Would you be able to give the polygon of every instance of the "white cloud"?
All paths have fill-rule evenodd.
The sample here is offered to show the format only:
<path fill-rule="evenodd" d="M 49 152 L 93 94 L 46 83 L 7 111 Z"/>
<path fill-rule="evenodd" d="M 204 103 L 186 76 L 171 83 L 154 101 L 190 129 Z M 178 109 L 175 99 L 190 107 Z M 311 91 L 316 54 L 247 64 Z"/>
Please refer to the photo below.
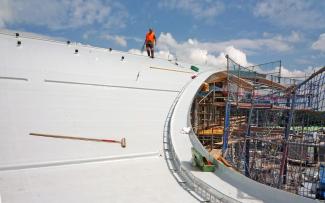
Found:
<path fill-rule="evenodd" d="M 124 36 L 115 35 L 105 34 L 101 36 L 102 39 L 106 39 L 107 40 L 112 41 L 118 45 L 124 47 L 128 46 L 127 45 L 127 41 Z"/>
<path fill-rule="evenodd" d="M 128 42 L 131 41 L 139 43 L 139 42 L 143 44 L 144 40 L 137 37 L 133 37 L 121 35 L 112 34 L 105 31 L 89 30 L 82 34 L 82 38 L 86 40 L 91 39 L 89 38 L 96 39 L 101 39 L 107 40 L 113 42 L 118 45 L 122 47 L 126 47 L 128 46 Z"/>
<path fill-rule="evenodd" d="M 318 40 L 312 44 L 312 48 L 316 50 L 321 50 L 319 51 L 325 52 L 325 33 L 324 33 L 320 35 Z"/>
<path fill-rule="evenodd" d="M 247 61 L 246 54 L 242 51 L 231 46 L 227 47 L 221 52 L 217 55 L 208 54 L 208 52 L 204 50 L 194 48 L 184 52 L 183 50 L 176 50 L 176 51 L 177 59 L 183 62 L 191 64 L 198 64 L 201 68 L 205 69 L 212 68 L 218 68 L 221 70 L 226 68 L 227 61 L 225 56 L 228 55 L 236 62 L 244 66 L 251 66 L 252 64 Z M 302 78 L 311 74 L 315 70 L 311 67 L 308 67 L 305 71 L 297 70 L 290 70 L 282 66 L 281 69 L 281 77 L 289 77 Z M 159 50 L 156 54 L 155 52 L 156 57 L 167 59 L 171 60 L 176 59 L 175 55 L 168 50 L 163 51 Z M 258 67 L 254 69 L 262 73 L 275 73 L 279 72 L 279 67 L 275 67 L 274 69 L 270 70 L 263 70 Z M 143 52 L 137 49 L 130 49 L 129 52 L 133 54 L 141 55 L 145 56 L 147 55 L 145 51 Z"/>
<path fill-rule="evenodd" d="M 112 1 L 88 0 L 74 0 L 70 1 L 60 0 L 55 1 L 49 0 L 31 0 L 27 1 L 23 0 L 17 0 L 13 1 L 7 0 L 0 0 L 0 26 L 4 27 L 11 24 L 21 23 L 47 27 L 51 29 L 60 29 L 75 28 L 95 24 L 102 24 L 102 27 L 106 28 L 117 27 L 124 27 L 128 15 L 126 10 L 120 3 Z"/>
<path fill-rule="evenodd" d="M 283 66 L 281 68 L 281 77 L 290 78 L 294 78 L 303 79 L 306 77 L 307 77 L 313 73 L 317 68 L 316 69 L 310 66 L 303 70 L 299 70 L 295 69 L 294 70 L 290 70 Z M 279 67 L 275 67 L 274 69 L 265 71 L 266 70 L 258 69 L 260 68 L 254 69 L 258 72 L 263 73 L 272 73 L 272 75 L 278 76 L 279 71 Z"/>
<path fill-rule="evenodd" d="M 175 58 L 175 56 L 171 53 L 168 51 L 159 50 L 156 54 L 156 56 L 162 58 L 170 60 L 174 60 Z"/>
<path fill-rule="evenodd" d="M 146 55 L 146 53 L 141 51 L 142 50 L 136 49 L 130 49 L 128 52 L 132 54 L 141 55 Z"/>
<path fill-rule="evenodd" d="M 214 50 L 212 48 L 206 49 L 208 43 L 202 44 L 198 40 L 194 39 L 189 39 L 185 42 L 177 42 L 170 33 L 162 33 L 158 38 L 158 47 L 159 51 L 156 54 L 157 57 L 168 59 L 176 59 L 185 62 L 195 64 L 200 64 L 206 66 L 210 66 L 217 67 L 226 64 L 226 60 L 225 55 L 227 54 L 243 66 L 247 66 L 249 63 L 247 62 L 246 55 L 243 51 L 237 49 L 233 46 L 225 46 L 222 50 L 221 46 Z M 129 51 L 135 53 L 135 50 L 131 50 Z"/>
<path fill-rule="evenodd" d="M 159 2 L 159 6 L 163 8 L 166 8 L 172 10 L 179 10 L 183 11 L 197 19 L 201 19 L 209 21 L 209 22 L 218 15 L 224 10 L 224 6 L 222 2 L 217 0 L 167 0 L 163 0 Z"/>
<path fill-rule="evenodd" d="M 271 33 L 268 33 L 269 37 L 273 36 L 275 40 L 276 39 L 280 41 L 285 41 L 289 42 L 294 43 L 300 42 L 302 39 L 302 34 L 299 32 L 295 31 L 291 31 L 291 34 L 287 36 L 283 36 L 278 34 L 275 35 Z"/>
<path fill-rule="evenodd" d="M 282 66 L 281 69 L 281 77 L 298 78 L 303 79 L 309 76 L 313 73 L 320 69 L 322 67 L 315 67 L 309 66 L 303 70 L 299 70 L 295 69 L 294 70 L 290 70 L 285 67 Z M 275 67 L 273 70 L 269 70 L 268 72 L 277 73 L 279 72 L 279 67 Z"/>
<path fill-rule="evenodd" d="M 302 36 L 299 32 L 293 31 L 292 30 L 291 35 L 286 39 L 290 42 L 298 42 L 302 40 Z"/>
<path fill-rule="evenodd" d="M 195 61 L 202 63 L 209 63 L 214 64 L 219 63 L 220 58 L 216 59 L 216 55 L 220 54 L 222 52 L 232 52 L 236 49 L 242 53 L 250 51 L 257 51 L 265 49 L 282 52 L 283 51 L 287 51 L 291 49 L 292 41 L 297 41 L 297 35 L 294 31 L 290 36 L 286 37 L 280 35 L 274 36 L 270 38 L 252 39 L 238 39 L 219 42 L 201 42 L 196 39 L 191 39 L 191 38 L 184 42 L 177 42 L 170 33 L 161 33 L 158 39 L 158 48 L 161 50 L 168 50 L 176 55 L 177 57 L 182 56 L 188 56 Z M 244 57 L 237 59 L 242 62 L 244 66 L 247 64 L 246 55 L 244 60 Z M 239 52 L 235 54 L 240 56 Z"/>
<path fill-rule="evenodd" d="M 189 39 L 185 42 L 179 44 L 178 46 L 182 46 L 185 49 L 189 47 L 193 47 L 200 48 L 212 53 L 217 53 L 223 51 L 226 47 L 233 46 L 240 49 L 245 50 L 247 53 L 251 51 L 257 51 L 261 50 L 266 49 L 279 52 L 283 52 L 288 51 L 292 49 L 292 44 L 297 43 L 301 39 L 300 35 L 293 31 L 289 36 L 273 35 L 267 38 L 249 39 L 237 39 L 219 42 L 201 42 L 196 39 Z M 170 33 L 162 33 L 159 38 L 159 41 L 163 41 L 163 44 L 159 42 L 159 47 L 163 50 L 166 46 L 170 47 L 174 47 L 177 42 L 175 40 Z"/>
<path fill-rule="evenodd" d="M 248 63 L 246 56 L 246 54 L 242 51 L 233 47 L 234 46 L 230 46 L 225 49 L 225 54 L 228 55 L 229 55 L 229 57 L 238 63 L 243 66 L 248 66 L 252 64 Z"/>
<path fill-rule="evenodd" d="M 87 40 L 91 37 L 90 36 L 95 34 L 95 32 L 91 31 L 86 31 L 88 32 L 83 33 L 82 38 Z"/>
<path fill-rule="evenodd" d="M 325 4 L 324 1 L 316 1 L 294 0 L 285 0 L 287 1 L 279 0 L 271 0 L 273 1 L 266 0 L 262 0 L 257 3 L 253 13 L 258 17 L 262 17 L 267 19 L 276 24 L 284 26 L 288 26 L 292 27 L 309 29 L 310 28 L 325 28 L 325 16 L 324 12 L 325 8 Z"/>
<path fill-rule="evenodd" d="M 236 47 L 248 50 L 256 50 L 267 49 L 275 51 L 282 52 L 288 51 L 292 48 L 288 42 L 275 37 L 274 38 L 270 38 L 250 39 L 238 39 L 226 41 L 225 42 L 215 43 L 214 46 L 218 46 L 223 47 L 233 45 L 237 46 Z"/>
<path fill-rule="evenodd" d="M 281 67 L 281 76 L 284 77 L 304 77 L 306 76 L 306 72 L 299 70 L 288 70 L 287 68 L 283 67 Z M 280 70 L 278 69 L 280 68 L 276 68 L 276 71 Z"/>
<path fill-rule="evenodd" d="M 172 34 L 168 33 L 162 33 L 158 39 L 158 50 L 159 50 L 156 54 L 157 57 L 168 59 L 174 59 L 191 64 L 197 64 L 203 68 L 226 68 L 226 55 L 227 55 L 240 65 L 245 66 L 249 66 L 253 65 L 247 60 L 247 58 L 245 51 L 239 49 L 230 42 L 237 42 L 236 40 L 226 41 L 228 42 L 211 43 L 207 42 L 203 43 L 195 39 L 189 39 L 184 42 L 179 42 L 173 38 Z M 301 70 L 290 70 L 282 66 L 281 73 L 282 77 L 304 77 L 306 72 L 308 76 L 308 74 L 313 71 L 311 67 L 303 71 Z M 294 33 L 286 37 L 281 36 L 282 39 L 297 41 L 296 33 L 292 32 Z M 269 70 L 260 69 L 257 66 L 258 71 L 265 72 L 278 72 L 279 68 L 275 67 Z M 136 54 L 146 55 L 146 52 L 142 52 L 136 49 L 132 49 L 128 52 Z M 259 48 L 258 46 L 250 46 L 252 47 Z"/>
<path fill-rule="evenodd" d="M 115 42 L 121 46 L 126 47 L 127 46 L 127 42 L 124 37 L 120 36 L 115 36 Z"/>

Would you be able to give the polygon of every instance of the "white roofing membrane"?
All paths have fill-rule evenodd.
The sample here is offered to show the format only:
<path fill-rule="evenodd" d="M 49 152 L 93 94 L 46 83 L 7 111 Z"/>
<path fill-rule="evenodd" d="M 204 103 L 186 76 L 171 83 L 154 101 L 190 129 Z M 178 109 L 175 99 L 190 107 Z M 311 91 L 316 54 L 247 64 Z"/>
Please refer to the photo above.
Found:
<path fill-rule="evenodd" d="M 17 38 L 11 35 L 0 34 L 0 54 L 2 58 L 0 65 L 0 115 L 5 115 L 0 117 L 0 194 L 2 202 L 196 202 L 201 199 L 196 194 L 178 174 L 173 173 L 169 164 L 171 157 L 166 160 L 164 138 L 166 131 L 166 121 L 171 117 L 171 129 L 169 135 L 178 158 L 187 172 L 196 177 L 222 193 L 230 200 L 268 202 L 281 201 L 287 202 L 291 198 L 297 202 L 310 200 L 261 185 L 221 166 L 217 169 L 216 173 L 202 173 L 188 166 L 190 160 L 192 143 L 187 134 L 180 134 L 180 129 L 188 125 L 188 113 L 193 97 L 203 81 L 214 72 L 203 73 L 192 81 L 191 76 L 195 74 L 187 67 L 176 65 L 174 61 L 152 59 L 123 52 L 111 51 L 72 43 L 68 45 L 62 42 L 48 41 L 21 36 Z M 122 136 L 126 138 L 126 148 L 121 148 L 120 144 L 90 142 L 30 136 L 31 132 L 120 140 Z M 177 100 L 174 112 L 169 112 Z M 17 41 L 21 41 L 21 45 L 17 47 Z"/>
<path fill-rule="evenodd" d="M 5 115 L 0 117 L 0 192 L 3 202 L 167 202 L 196 202 L 196 199 L 178 185 L 168 169 L 165 160 L 161 157 L 163 146 L 162 137 L 165 118 L 174 98 L 185 83 L 191 79 L 192 71 L 186 69 L 187 73 L 155 69 L 149 67 L 161 67 L 169 69 L 185 70 L 168 61 L 137 56 L 126 53 L 88 47 L 26 38 L 0 35 L 0 53 L 2 57 L 0 64 L 0 115 Z M 39 137 L 28 135 L 32 132 L 119 140 L 126 137 L 127 147 L 123 148 L 118 144 L 102 143 Z M 16 45 L 18 40 L 22 42 L 21 46 Z M 80 54 L 74 54 L 76 48 Z M 122 56 L 126 57 L 121 61 Z"/>

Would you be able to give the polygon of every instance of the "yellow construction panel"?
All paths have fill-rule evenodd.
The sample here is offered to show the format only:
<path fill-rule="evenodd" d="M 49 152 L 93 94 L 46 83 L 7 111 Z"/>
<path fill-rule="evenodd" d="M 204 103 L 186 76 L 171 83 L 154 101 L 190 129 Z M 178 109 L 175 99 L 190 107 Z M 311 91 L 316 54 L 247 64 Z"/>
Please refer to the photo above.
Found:
<path fill-rule="evenodd" d="M 200 135 L 223 135 L 223 129 L 209 129 L 205 130 L 199 130 L 198 133 Z"/>
<path fill-rule="evenodd" d="M 205 82 L 202 84 L 202 86 L 201 91 L 206 92 L 210 91 L 209 90 L 209 84 Z"/>

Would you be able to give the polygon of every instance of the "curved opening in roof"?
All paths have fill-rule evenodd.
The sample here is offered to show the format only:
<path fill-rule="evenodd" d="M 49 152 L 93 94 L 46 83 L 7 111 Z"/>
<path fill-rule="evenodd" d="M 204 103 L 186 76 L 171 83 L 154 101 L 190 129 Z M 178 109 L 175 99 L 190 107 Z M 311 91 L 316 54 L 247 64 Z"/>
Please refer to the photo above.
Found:
<path fill-rule="evenodd" d="M 322 184 L 323 178 L 319 175 L 325 168 L 323 164 L 325 155 L 322 143 L 318 140 L 325 140 L 325 102 L 324 91 L 325 85 L 324 70 L 318 72 L 296 87 L 294 95 L 288 94 L 293 88 L 288 88 L 278 83 L 270 83 L 269 81 L 256 79 L 259 75 L 255 74 L 255 79 L 241 73 L 243 75 L 235 75 L 235 73 L 220 72 L 211 76 L 202 84 L 193 101 L 190 113 L 190 121 L 197 138 L 213 158 L 227 167 L 235 169 L 239 173 L 243 174 L 255 181 L 305 197 L 313 199 L 322 199 L 322 192 L 314 188 Z M 289 122 L 290 118 L 294 121 Z"/>

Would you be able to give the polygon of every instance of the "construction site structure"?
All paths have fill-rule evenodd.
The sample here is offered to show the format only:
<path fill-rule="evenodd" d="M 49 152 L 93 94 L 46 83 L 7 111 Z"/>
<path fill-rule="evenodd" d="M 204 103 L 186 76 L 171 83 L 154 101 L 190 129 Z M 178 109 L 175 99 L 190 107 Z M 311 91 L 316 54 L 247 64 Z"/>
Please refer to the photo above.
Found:
<path fill-rule="evenodd" d="M 192 106 L 191 119 L 194 131 L 201 142 L 216 159 L 254 180 L 267 185 L 313 199 L 325 199 L 325 193 L 325 77 L 325 66 L 307 78 L 291 78 L 281 77 L 281 61 L 277 61 L 248 67 L 243 67 L 227 56 L 227 70 L 216 74 L 205 82 L 197 94 Z M 275 69 L 279 72 L 261 72 L 266 69 Z"/>
<path fill-rule="evenodd" d="M 274 202 L 299 203 L 315 203 L 313 200 L 264 185 L 250 179 L 226 166 L 232 166 L 233 162 L 243 165 L 245 159 L 235 159 L 240 149 L 245 149 L 245 136 L 231 132 L 238 125 L 244 125 L 250 111 L 249 102 L 242 101 L 236 102 L 235 97 L 230 97 L 228 85 L 236 84 L 243 79 L 210 67 L 198 67 L 180 61 L 163 59 L 157 57 L 153 60 L 145 56 L 106 48 L 94 47 L 68 41 L 64 42 L 14 31 L 0 31 L 0 52 L 3 59 L 0 63 L 0 112 L 1 116 L 0 129 L 1 138 L 0 147 L 0 201 L 13 203 L 28 202 L 126 202 L 157 203 L 161 202 L 176 203 L 183 202 L 190 203 L 201 202 L 218 203 L 222 202 L 235 203 L 270 203 Z M 191 117 L 197 124 L 194 129 L 205 136 L 216 133 L 220 141 L 215 139 L 211 153 L 218 157 L 216 161 L 197 138 L 192 128 Z M 245 103 L 246 108 L 240 109 L 243 113 L 235 118 L 234 109 L 237 103 Z M 204 102 L 205 114 L 191 114 L 192 105 L 202 108 Z M 192 104 L 199 89 L 202 96 L 195 98 L 201 104 Z M 236 149 L 235 136 L 243 140 L 238 142 L 242 148 Z M 287 174 L 290 169 L 289 164 L 282 174 Z M 307 101 L 314 105 L 314 100 L 311 96 Z M 251 130 L 258 126 L 253 126 L 254 117 L 252 116 Z M 245 89 L 252 86 L 248 79 Z M 250 146 L 250 156 L 256 152 Z M 207 114 L 215 108 L 215 114 Z M 320 174 L 324 174 L 324 169 L 320 167 Z M 218 87 L 220 91 L 209 92 Z M 214 81 L 222 76 L 224 80 Z M 252 169 L 249 177 L 254 177 Z M 204 121 L 195 119 L 205 117 Z M 250 157 L 250 166 L 254 163 Z M 190 162 L 195 160 L 195 167 Z M 256 66 L 251 72 L 257 71 Z M 215 150 L 217 144 L 220 150 Z M 216 98 L 210 99 L 213 94 Z"/>

